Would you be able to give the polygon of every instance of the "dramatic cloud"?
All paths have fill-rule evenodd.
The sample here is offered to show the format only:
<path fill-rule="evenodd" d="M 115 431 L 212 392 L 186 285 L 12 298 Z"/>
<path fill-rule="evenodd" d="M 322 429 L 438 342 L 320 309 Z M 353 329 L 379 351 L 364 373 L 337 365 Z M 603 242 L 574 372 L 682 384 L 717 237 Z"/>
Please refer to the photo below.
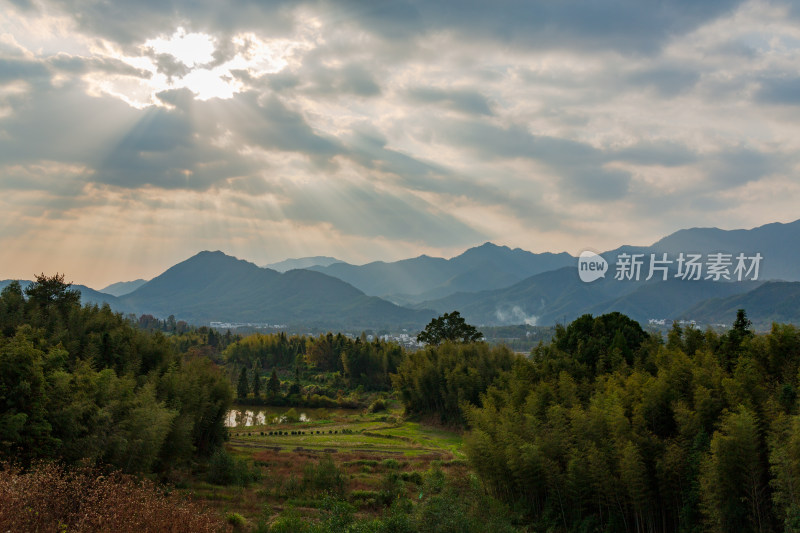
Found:
<path fill-rule="evenodd" d="M 637 2 L 632 0 L 463 2 L 322 0 L 306 1 L 201 1 L 0 0 L 0 247 L 3 259 L 0 279 L 57 269 L 76 281 L 94 286 L 152 275 L 202 249 L 221 249 L 260 264 L 301 255 L 331 255 L 355 262 L 430 254 L 444 257 L 488 240 L 536 251 L 608 249 L 624 244 L 648 244 L 679 228 L 694 226 L 746 227 L 798 218 L 800 145 L 800 10 L 790 0 Z"/>

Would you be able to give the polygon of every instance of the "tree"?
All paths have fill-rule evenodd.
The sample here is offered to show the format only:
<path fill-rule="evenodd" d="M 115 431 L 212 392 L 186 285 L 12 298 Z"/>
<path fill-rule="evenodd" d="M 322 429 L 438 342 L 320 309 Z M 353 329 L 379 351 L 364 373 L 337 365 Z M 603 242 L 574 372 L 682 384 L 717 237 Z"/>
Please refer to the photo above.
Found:
<path fill-rule="evenodd" d="M 25 302 L 22 289 L 18 281 L 13 281 L 0 292 L 0 333 L 7 337 L 12 337 L 16 329 L 23 321 L 24 310 Z"/>
<path fill-rule="evenodd" d="M 237 387 L 237 396 L 241 399 L 246 398 L 249 391 L 249 386 L 246 367 L 241 369 L 239 380 Z"/>
<path fill-rule="evenodd" d="M 268 395 L 272 397 L 276 396 L 280 394 L 280 388 L 281 384 L 280 380 L 277 375 L 276 371 L 273 367 L 272 373 L 269 379 L 267 386 Z"/>
<path fill-rule="evenodd" d="M 65 282 L 65 275 L 56 273 L 54 276 L 48 277 L 43 273 L 35 276 L 37 281 L 32 283 L 25 291 L 31 303 L 42 307 L 46 307 L 50 304 L 55 304 L 62 309 L 67 309 L 72 305 L 77 305 L 80 301 L 80 292 L 76 290 L 70 289 L 71 283 Z"/>
<path fill-rule="evenodd" d="M 253 378 L 252 389 L 255 397 L 258 398 L 260 394 L 261 386 L 260 380 L 260 376 L 258 368 L 253 368 Z"/>
<path fill-rule="evenodd" d="M 753 333 L 751 329 L 752 323 L 747 317 L 745 309 L 738 309 L 736 318 L 733 325 L 733 329 L 740 338 L 749 337 L 753 335 Z"/>
<path fill-rule="evenodd" d="M 22 326 L 13 338 L 0 344 L 0 455 L 20 458 L 27 460 L 37 456 L 50 456 L 58 444 L 51 435 L 52 428 L 47 419 L 47 401 L 45 376 L 43 370 L 43 361 L 46 355 L 34 346 L 35 335 L 32 329 L 27 326 Z"/>
<path fill-rule="evenodd" d="M 741 355 L 742 349 L 742 345 L 745 339 L 752 338 L 754 334 L 751 328 L 752 322 L 748 319 L 744 309 L 738 309 L 736 317 L 732 329 L 727 332 L 723 337 L 723 348 L 721 352 L 722 358 L 725 365 L 728 370 L 735 366 L 737 358 Z"/>
<path fill-rule="evenodd" d="M 467 324 L 458 311 L 454 311 L 433 319 L 417 337 L 417 342 L 423 342 L 430 345 L 438 345 L 446 341 L 462 343 L 470 343 L 479 341 L 483 338 L 483 334 L 477 330 L 474 326 Z"/>
<path fill-rule="evenodd" d="M 710 453 L 703 465 L 700 479 L 705 510 L 709 523 L 710 529 L 723 532 L 732 531 L 764 531 L 768 526 L 767 514 L 764 509 L 768 502 L 768 491 L 765 479 L 766 469 L 762 459 L 758 422 L 753 412 L 740 405 L 738 410 L 724 415 L 720 424 L 720 429 L 715 432 L 710 443 Z"/>

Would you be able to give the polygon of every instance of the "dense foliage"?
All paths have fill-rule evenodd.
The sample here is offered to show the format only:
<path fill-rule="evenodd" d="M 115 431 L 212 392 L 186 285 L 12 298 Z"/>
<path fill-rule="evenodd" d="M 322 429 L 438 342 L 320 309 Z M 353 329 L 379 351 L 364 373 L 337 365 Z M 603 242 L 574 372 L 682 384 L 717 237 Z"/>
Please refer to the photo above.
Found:
<path fill-rule="evenodd" d="M 426 326 L 417 336 L 417 341 L 425 344 L 438 345 L 446 341 L 453 342 L 470 343 L 480 341 L 484 335 L 473 326 L 467 323 L 457 310 L 432 319 Z"/>
<path fill-rule="evenodd" d="M 675 326 L 664 343 L 658 338 L 647 336 L 620 314 L 581 318 L 566 328 L 559 328 L 552 344 L 535 349 L 530 360 L 516 360 L 512 371 L 485 393 L 480 406 L 467 411 L 472 433 L 464 441 L 469 460 L 491 493 L 525 511 L 538 528 L 572 531 L 799 531 L 800 522 L 800 419 L 797 396 L 800 361 L 800 330 L 790 325 L 775 325 L 769 334 L 754 336 L 742 311 L 731 330 L 723 335 Z"/>
<path fill-rule="evenodd" d="M 510 370 L 514 361 L 517 357 L 504 346 L 490 347 L 484 343 L 465 344 L 446 342 L 438 346 L 429 346 L 421 350 L 408 354 L 392 377 L 394 388 L 398 391 L 407 412 L 412 414 L 437 416 L 441 422 L 453 424 L 464 424 L 463 408 L 468 404 L 479 405 L 481 396 L 500 374 Z"/>
<path fill-rule="evenodd" d="M 226 436 L 223 420 L 233 398 L 229 381 L 207 357 L 180 357 L 163 334 L 142 331 L 107 307 L 80 306 L 78 294 L 59 275 L 48 277 L 43 274 L 23 292 L 18 283 L 9 284 L 0 295 L 0 455 L 28 462 L 36 458 L 58 458 L 69 462 L 86 461 L 107 463 L 128 472 L 161 470 L 188 462 L 197 454 L 208 455 L 221 445 Z"/>
<path fill-rule="evenodd" d="M 255 334 L 233 342 L 223 352 L 225 362 L 236 372 L 237 396 L 240 401 L 249 399 L 277 405 L 294 404 L 315 405 L 296 397 L 304 393 L 309 399 L 313 396 L 333 398 L 340 394 L 342 389 L 354 389 L 360 387 L 365 390 L 380 391 L 388 390 L 391 385 L 390 377 L 405 356 L 404 350 L 399 345 L 378 339 L 369 342 L 365 335 L 354 339 L 341 334 L 330 333 L 316 337 L 288 336 L 284 333 L 274 334 Z M 314 383 L 303 388 L 300 387 L 301 376 Z M 287 383 L 282 383 L 277 372 L 291 376 Z M 318 398 L 317 403 L 321 406 L 330 406 Z"/>

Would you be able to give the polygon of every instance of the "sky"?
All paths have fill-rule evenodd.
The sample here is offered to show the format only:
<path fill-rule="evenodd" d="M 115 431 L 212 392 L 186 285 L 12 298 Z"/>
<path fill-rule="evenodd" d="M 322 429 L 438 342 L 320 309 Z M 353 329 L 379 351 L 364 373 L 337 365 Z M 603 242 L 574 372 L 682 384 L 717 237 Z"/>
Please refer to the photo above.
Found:
<path fill-rule="evenodd" d="M 98 288 L 117 281 L 151 277 L 202 250 L 220 250 L 261 265 L 291 257 L 329 255 L 355 264 L 427 255 L 449 257 L 487 241 L 536 252 L 607 250 L 624 244 L 647 245 L 683 227 L 747 228 L 800 218 L 800 6 L 794 1 L 601 0 L 418 1 L 0 0 L 0 278 L 31 279 L 36 272 L 64 272 L 68 280 Z"/>

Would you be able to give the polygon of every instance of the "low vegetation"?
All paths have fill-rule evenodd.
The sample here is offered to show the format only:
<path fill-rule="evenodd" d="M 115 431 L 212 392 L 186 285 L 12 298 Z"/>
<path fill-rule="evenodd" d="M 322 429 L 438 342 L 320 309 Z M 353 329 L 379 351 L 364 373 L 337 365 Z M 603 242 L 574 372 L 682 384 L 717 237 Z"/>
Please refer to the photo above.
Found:
<path fill-rule="evenodd" d="M 0 465 L 0 531 L 81 532 L 113 531 L 120 533 L 158 533 L 163 532 L 184 533 L 222 532 L 227 530 L 225 523 L 217 513 L 207 507 L 190 501 L 175 492 L 167 493 L 157 485 L 115 472 L 106 474 L 101 471 L 87 467 L 68 469 L 49 463 L 36 463 L 26 471 L 7 463 Z"/>

